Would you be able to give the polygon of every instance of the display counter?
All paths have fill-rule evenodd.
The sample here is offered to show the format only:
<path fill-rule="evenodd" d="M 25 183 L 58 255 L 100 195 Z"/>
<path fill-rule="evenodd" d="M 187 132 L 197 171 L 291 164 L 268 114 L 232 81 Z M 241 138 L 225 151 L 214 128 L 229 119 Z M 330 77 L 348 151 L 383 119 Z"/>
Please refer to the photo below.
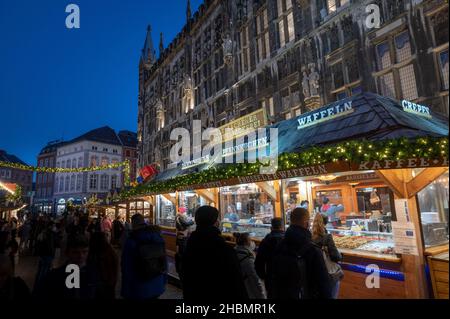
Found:
<path fill-rule="evenodd" d="M 449 255 L 448 251 L 434 256 L 429 256 L 428 259 L 429 266 L 432 284 L 433 288 L 433 292 L 434 298 L 439 299 L 449 299 Z"/>

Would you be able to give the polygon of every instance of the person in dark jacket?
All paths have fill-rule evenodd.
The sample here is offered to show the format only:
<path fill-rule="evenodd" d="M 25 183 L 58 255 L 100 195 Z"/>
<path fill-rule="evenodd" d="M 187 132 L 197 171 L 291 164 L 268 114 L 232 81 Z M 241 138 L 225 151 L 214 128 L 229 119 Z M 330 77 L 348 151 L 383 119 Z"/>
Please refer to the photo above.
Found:
<path fill-rule="evenodd" d="M 31 296 L 29 289 L 23 279 L 19 277 L 14 277 L 13 273 L 13 269 L 9 258 L 5 255 L 0 255 L 0 300 L 3 302 L 9 301 L 10 302 L 25 302 L 29 301 Z"/>
<path fill-rule="evenodd" d="M 52 222 L 48 222 L 45 228 L 42 229 L 41 233 L 37 235 L 36 242 L 36 253 L 39 257 L 38 269 L 35 280 L 34 289 L 36 290 L 41 282 L 51 270 L 53 262 L 55 256 L 56 246 L 56 234 L 54 231 Z"/>
<path fill-rule="evenodd" d="M 138 274 L 137 267 L 138 269 L 137 260 L 139 245 L 146 244 L 158 245 L 160 247 L 165 248 L 165 242 L 161 235 L 159 227 L 152 225 L 146 225 L 143 215 L 139 214 L 134 214 L 131 219 L 132 225 L 132 232 L 126 241 L 123 249 L 121 262 L 122 280 L 122 289 L 121 294 L 123 298 L 128 299 L 143 300 L 156 299 L 164 293 L 167 280 L 167 274 L 161 274 L 149 280 L 143 280 Z"/>
<path fill-rule="evenodd" d="M 272 299 L 272 292 L 271 287 L 273 279 L 271 276 L 272 274 L 271 267 L 276 249 L 284 237 L 283 223 L 282 218 L 273 218 L 271 221 L 271 232 L 265 236 L 258 247 L 255 262 L 255 268 L 258 275 L 264 281 L 268 299 Z"/>
<path fill-rule="evenodd" d="M 47 300 L 92 300 L 101 298 L 101 283 L 98 270 L 93 266 L 88 264 L 87 261 L 89 250 L 89 241 L 85 235 L 75 234 L 68 237 L 66 249 L 67 262 L 60 267 L 51 270 L 38 287 L 35 294 L 38 299 Z M 77 275 L 77 270 L 69 266 L 76 265 L 79 271 L 79 281 L 76 279 Z M 75 288 L 77 283 L 79 283 L 79 287 Z M 70 286 L 66 285 L 70 282 Z"/>
<path fill-rule="evenodd" d="M 112 237 L 112 244 L 116 246 L 119 246 L 120 244 L 120 239 L 121 239 L 124 232 L 124 225 L 122 216 L 119 215 L 113 222 Z"/>
<path fill-rule="evenodd" d="M 291 224 L 287 230 L 284 238 L 278 247 L 272 264 L 274 280 L 273 293 L 273 297 L 277 299 L 327 299 L 331 298 L 331 287 L 327 268 L 323 257 L 322 250 L 317 245 L 312 242 L 311 233 L 308 229 L 309 223 L 309 212 L 305 209 L 300 207 L 293 210 L 291 216 Z"/>
<path fill-rule="evenodd" d="M 102 287 L 99 287 L 99 297 L 106 299 L 115 299 L 115 290 L 118 278 L 119 264 L 118 257 L 113 247 L 108 243 L 106 235 L 102 232 L 96 232 L 91 235 L 89 248 L 88 263 L 96 269 L 98 270 Z"/>
<path fill-rule="evenodd" d="M 319 213 L 315 216 L 312 229 L 312 238 L 313 242 L 324 249 L 330 260 L 336 263 L 342 260 L 342 256 L 335 244 L 332 235 L 328 233 L 325 227 L 328 221 L 328 217 L 323 215 Z M 330 283 L 332 287 L 332 298 L 337 300 L 339 292 L 340 281 L 343 277 L 337 277 L 335 278 L 330 278 Z"/>
<path fill-rule="evenodd" d="M 242 276 L 238 259 L 236 253 L 232 247 L 227 244 L 219 229 L 219 212 L 216 208 L 209 206 L 200 206 L 195 213 L 196 229 L 192 233 L 188 240 L 183 258 L 183 272 L 184 276 L 183 287 L 183 292 L 185 300 L 225 300 L 234 299 L 239 300 L 248 299 L 248 297 Z"/>

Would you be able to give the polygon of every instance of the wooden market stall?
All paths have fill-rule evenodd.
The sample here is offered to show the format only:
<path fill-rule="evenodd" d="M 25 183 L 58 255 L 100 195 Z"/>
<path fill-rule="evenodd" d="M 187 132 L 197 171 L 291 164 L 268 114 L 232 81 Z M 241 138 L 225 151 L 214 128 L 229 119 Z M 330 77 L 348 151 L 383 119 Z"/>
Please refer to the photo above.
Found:
<path fill-rule="evenodd" d="M 433 295 L 428 290 L 427 257 L 448 251 L 448 206 L 443 203 L 448 197 L 448 124 L 446 119 L 431 112 L 429 108 L 406 101 L 400 102 L 369 93 L 362 93 L 271 126 L 278 129 L 278 169 L 272 173 L 261 173 L 251 164 L 240 171 L 225 165 L 215 167 L 215 175 L 206 170 L 203 176 L 201 165 L 194 171 L 177 168 L 162 174 L 155 180 L 160 183 L 177 181 L 176 188 L 168 188 L 164 194 L 149 191 L 155 196 L 156 213 L 155 223 L 161 224 L 170 250 L 174 252 L 175 225 L 163 224 L 174 219 L 184 192 L 195 193 L 205 201 L 218 207 L 222 218 L 221 230 L 228 238 L 233 231 L 248 231 L 257 243 L 269 230 L 270 218 L 274 216 L 285 218 L 290 205 L 298 205 L 303 200 L 309 200 L 311 214 L 319 212 L 326 198 L 336 207 L 337 217 L 329 228 L 344 256 L 342 264 L 345 273 L 340 292 L 340 298 L 427 298 Z M 380 280 L 380 287 L 367 287 L 367 277 L 373 272 Z M 440 186 L 439 195 L 432 187 Z M 440 181 L 445 176 L 447 183 Z"/>

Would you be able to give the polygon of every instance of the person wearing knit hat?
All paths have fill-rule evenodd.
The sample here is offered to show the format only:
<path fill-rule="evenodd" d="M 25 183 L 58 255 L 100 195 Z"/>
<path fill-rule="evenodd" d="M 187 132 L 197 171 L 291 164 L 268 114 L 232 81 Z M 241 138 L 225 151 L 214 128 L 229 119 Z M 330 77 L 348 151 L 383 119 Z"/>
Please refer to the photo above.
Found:
<path fill-rule="evenodd" d="M 219 212 L 215 207 L 209 206 L 202 206 L 197 209 L 197 210 L 195 214 L 195 221 L 198 227 L 218 226 L 217 224 L 219 216 Z"/>

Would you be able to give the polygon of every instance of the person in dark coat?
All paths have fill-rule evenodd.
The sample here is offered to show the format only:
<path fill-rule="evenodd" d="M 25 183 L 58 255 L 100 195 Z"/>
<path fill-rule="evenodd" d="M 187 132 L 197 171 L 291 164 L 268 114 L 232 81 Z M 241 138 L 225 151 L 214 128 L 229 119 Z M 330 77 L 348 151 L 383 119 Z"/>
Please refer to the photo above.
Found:
<path fill-rule="evenodd" d="M 283 223 L 282 218 L 273 218 L 271 222 L 271 232 L 265 236 L 258 247 L 255 262 L 255 268 L 258 275 L 264 281 L 268 299 L 271 299 L 272 295 L 271 285 L 273 280 L 271 267 L 276 249 L 284 237 Z"/>
<path fill-rule="evenodd" d="M 227 244 L 219 229 L 219 212 L 216 208 L 209 206 L 200 206 L 195 213 L 196 229 L 191 235 L 188 240 L 183 258 L 183 289 L 184 299 L 189 300 L 225 300 L 234 299 L 238 300 L 249 299 L 242 275 L 238 259 L 236 253 L 232 247 Z"/>
<path fill-rule="evenodd" d="M 0 300 L 3 302 L 24 302 L 24 304 L 31 299 L 31 295 L 29 289 L 23 279 L 19 277 L 14 277 L 13 272 L 13 268 L 9 258 L 4 254 L 0 256 Z"/>
<path fill-rule="evenodd" d="M 35 280 L 34 289 L 37 289 L 41 282 L 51 270 L 53 262 L 55 256 L 57 236 L 53 228 L 54 224 L 52 222 L 48 222 L 45 228 L 42 229 L 41 233 L 37 235 L 36 242 L 36 253 L 39 257 L 38 269 Z"/>
<path fill-rule="evenodd" d="M 293 210 L 291 216 L 291 224 L 286 231 L 285 236 L 277 248 L 274 259 L 272 264 L 274 280 L 273 291 L 273 297 L 277 299 L 330 299 L 332 294 L 328 271 L 323 256 L 321 248 L 312 242 L 312 237 L 311 233 L 308 229 L 309 225 L 309 212 L 305 209 L 300 207 Z M 297 258 L 301 255 L 301 259 Z"/>
<path fill-rule="evenodd" d="M 35 294 L 38 299 L 43 300 L 88 300 L 101 299 L 101 283 L 98 270 L 93 266 L 88 264 L 87 261 L 89 250 L 89 241 L 85 235 L 75 234 L 69 237 L 67 241 L 66 251 L 67 261 L 63 266 L 51 270 L 39 286 Z M 79 288 L 76 288 L 77 281 L 76 270 L 68 268 L 69 264 L 78 266 L 79 272 Z M 68 281 L 72 287 L 67 286 Z M 70 272 L 66 272 L 66 269 L 71 270 Z"/>
<path fill-rule="evenodd" d="M 99 297 L 106 299 L 115 299 L 115 290 L 118 278 L 119 264 L 118 257 L 113 247 L 108 243 L 106 235 L 102 232 L 94 232 L 90 238 L 89 247 L 88 264 L 92 266 L 98 270 L 102 287 L 99 288 Z"/>
<path fill-rule="evenodd" d="M 313 242 L 324 249 L 330 260 L 336 263 L 342 260 L 342 256 L 336 246 L 332 235 L 327 232 L 325 226 L 328 222 L 328 217 L 319 213 L 315 216 L 312 229 L 312 238 Z M 333 278 L 330 277 L 330 283 L 332 287 L 332 298 L 337 300 L 339 293 L 340 282 L 342 279 L 341 275 Z"/>
<path fill-rule="evenodd" d="M 165 251 L 165 243 L 162 237 L 158 226 L 150 225 L 146 225 L 143 215 L 139 214 L 134 214 L 131 219 L 132 225 L 132 232 L 126 241 L 123 249 L 121 262 L 122 280 L 122 289 L 121 294 L 123 298 L 134 300 L 145 300 L 156 299 L 164 293 L 167 280 L 167 275 L 163 273 L 147 280 L 142 279 L 138 273 L 138 252 L 139 246 L 147 245 L 157 246 Z"/>

